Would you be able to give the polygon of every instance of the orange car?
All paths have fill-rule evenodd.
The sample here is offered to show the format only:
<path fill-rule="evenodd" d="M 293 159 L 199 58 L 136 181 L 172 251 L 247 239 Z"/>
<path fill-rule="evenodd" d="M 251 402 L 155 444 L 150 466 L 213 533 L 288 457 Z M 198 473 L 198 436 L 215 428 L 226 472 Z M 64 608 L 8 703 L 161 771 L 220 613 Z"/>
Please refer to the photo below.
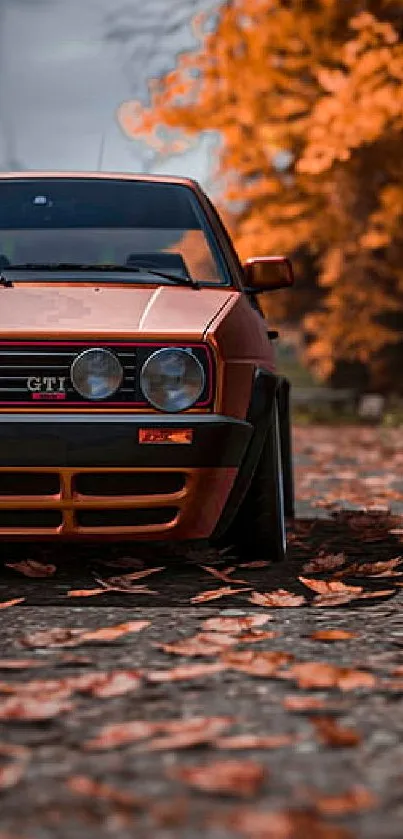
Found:
<path fill-rule="evenodd" d="M 211 538 L 215 544 L 232 544 L 241 556 L 283 559 L 286 549 L 285 517 L 293 514 L 293 497 L 288 382 L 276 374 L 272 338 L 258 306 L 258 293 L 291 285 L 293 280 L 290 262 L 279 257 L 249 259 L 243 267 L 214 208 L 198 185 L 188 179 L 93 173 L 28 173 L 0 174 L 0 533 L 2 539 L 89 539 L 194 540 Z"/>

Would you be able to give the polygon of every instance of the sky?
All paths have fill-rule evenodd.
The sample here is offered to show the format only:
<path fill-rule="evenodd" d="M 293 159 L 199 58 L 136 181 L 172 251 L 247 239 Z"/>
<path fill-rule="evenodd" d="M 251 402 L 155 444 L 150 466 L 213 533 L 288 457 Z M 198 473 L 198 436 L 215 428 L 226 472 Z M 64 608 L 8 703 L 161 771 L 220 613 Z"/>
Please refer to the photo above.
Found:
<path fill-rule="evenodd" d="M 177 51 L 191 47 L 194 42 L 190 22 L 195 13 L 212 5 L 211 0 L 0 0 L 0 168 L 7 166 L 11 155 L 21 168 L 74 170 L 151 171 L 188 175 L 206 182 L 212 140 L 204 137 L 190 152 L 170 160 L 159 161 L 154 167 L 145 147 L 127 140 L 116 124 L 115 115 L 117 106 L 126 99 L 147 97 L 147 79 L 173 67 Z"/>

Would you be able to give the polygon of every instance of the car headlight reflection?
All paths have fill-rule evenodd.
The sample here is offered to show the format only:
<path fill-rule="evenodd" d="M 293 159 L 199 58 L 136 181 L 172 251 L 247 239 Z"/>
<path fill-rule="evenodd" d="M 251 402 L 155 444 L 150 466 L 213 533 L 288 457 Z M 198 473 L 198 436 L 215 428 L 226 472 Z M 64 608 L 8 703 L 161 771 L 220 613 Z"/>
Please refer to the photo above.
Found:
<path fill-rule="evenodd" d="M 200 397 L 205 387 L 205 375 L 202 365 L 192 353 L 180 348 L 164 348 L 153 353 L 145 362 L 141 370 L 140 383 L 145 397 L 155 408 L 167 412 L 177 412 L 189 409 Z"/>
<path fill-rule="evenodd" d="M 89 400 L 103 400 L 113 395 L 119 388 L 123 379 L 123 368 L 118 359 L 111 351 L 101 348 L 95 348 L 83 351 L 73 362 L 70 373 L 73 386 L 82 397 Z"/>

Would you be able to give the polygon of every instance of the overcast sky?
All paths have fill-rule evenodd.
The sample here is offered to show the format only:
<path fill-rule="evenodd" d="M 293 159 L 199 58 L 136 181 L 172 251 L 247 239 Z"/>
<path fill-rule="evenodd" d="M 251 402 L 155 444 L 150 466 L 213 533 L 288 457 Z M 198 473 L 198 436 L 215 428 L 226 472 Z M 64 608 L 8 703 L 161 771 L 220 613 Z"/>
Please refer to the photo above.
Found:
<path fill-rule="evenodd" d="M 101 140 L 104 135 L 102 169 L 139 171 L 152 169 L 146 154 L 122 135 L 114 119 L 116 107 L 127 98 L 146 98 L 147 78 L 173 66 L 176 52 L 192 45 L 193 39 L 189 23 L 195 12 L 212 5 L 210 0 L 113 0 L 0 0 L 0 167 L 11 154 L 26 169 L 98 169 Z M 206 140 L 194 151 L 173 160 L 157 164 L 158 171 L 183 173 L 204 180 L 206 175 L 209 144 Z M 104 37 L 109 30 L 119 37 L 108 41 Z"/>

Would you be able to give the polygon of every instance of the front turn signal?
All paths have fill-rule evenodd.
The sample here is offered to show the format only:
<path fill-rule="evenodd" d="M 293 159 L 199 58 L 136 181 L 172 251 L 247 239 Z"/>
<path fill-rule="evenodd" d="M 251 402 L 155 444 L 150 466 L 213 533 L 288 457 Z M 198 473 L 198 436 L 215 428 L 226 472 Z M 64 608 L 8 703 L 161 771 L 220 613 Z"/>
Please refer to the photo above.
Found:
<path fill-rule="evenodd" d="M 179 428 L 175 429 L 163 428 L 139 428 L 139 444 L 161 444 L 168 443 L 173 444 L 191 444 L 193 440 L 193 429 L 189 428 Z"/>

